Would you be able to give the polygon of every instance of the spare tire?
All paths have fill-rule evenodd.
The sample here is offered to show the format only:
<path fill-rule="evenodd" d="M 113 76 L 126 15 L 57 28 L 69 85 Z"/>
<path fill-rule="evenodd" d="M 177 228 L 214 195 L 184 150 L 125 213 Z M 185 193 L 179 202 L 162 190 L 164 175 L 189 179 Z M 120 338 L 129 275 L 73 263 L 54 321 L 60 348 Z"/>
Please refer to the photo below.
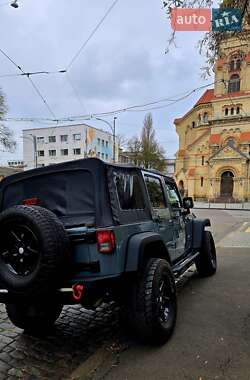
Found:
<path fill-rule="evenodd" d="M 67 267 L 67 261 L 69 257 L 70 249 L 69 239 L 65 230 L 62 224 L 56 216 L 49 210 L 39 207 L 22 206 L 20 205 L 8 209 L 0 214 L 0 282 L 11 292 L 21 295 L 33 297 L 51 292 L 60 286 Z"/>

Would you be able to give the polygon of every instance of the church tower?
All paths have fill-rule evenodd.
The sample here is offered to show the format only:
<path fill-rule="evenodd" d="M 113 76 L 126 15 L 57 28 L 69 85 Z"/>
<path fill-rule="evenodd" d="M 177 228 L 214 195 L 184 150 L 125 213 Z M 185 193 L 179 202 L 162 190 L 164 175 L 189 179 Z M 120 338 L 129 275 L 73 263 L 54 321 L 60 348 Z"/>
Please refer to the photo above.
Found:
<path fill-rule="evenodd" d="M 216 63 L 215 70 L 215 84 L 214 89 L 206 90 L 194 106 L 183 117 L 175 119 L 176 130 L 179 136 L 179 149 L 177 153 L 175 174 L 177 182 L 182 192 L 197 199 L 207 199 L 220 201 L 233 200 L 237 201 L 250 200 L 250 87 L 250 35 L 247 31 L 244 38 L 233 37 L 223 40 L 220 46 L 220 56 Z"/>

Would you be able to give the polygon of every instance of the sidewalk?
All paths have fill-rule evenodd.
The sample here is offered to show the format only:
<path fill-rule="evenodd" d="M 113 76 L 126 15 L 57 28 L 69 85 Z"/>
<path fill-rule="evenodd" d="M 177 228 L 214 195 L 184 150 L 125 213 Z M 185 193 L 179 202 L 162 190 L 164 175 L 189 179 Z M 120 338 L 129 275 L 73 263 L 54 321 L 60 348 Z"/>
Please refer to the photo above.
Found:
<path fill-rule="evenodd" d="M 206 209 L 210 208 L 212 209 L 216 209 L 241 210 L 250 210 L 250 202 L 238 203 L 219 203 L 201 202 L 196 202 L 195 200 L 194 204 L 194 208 L 199 209 Z"/>

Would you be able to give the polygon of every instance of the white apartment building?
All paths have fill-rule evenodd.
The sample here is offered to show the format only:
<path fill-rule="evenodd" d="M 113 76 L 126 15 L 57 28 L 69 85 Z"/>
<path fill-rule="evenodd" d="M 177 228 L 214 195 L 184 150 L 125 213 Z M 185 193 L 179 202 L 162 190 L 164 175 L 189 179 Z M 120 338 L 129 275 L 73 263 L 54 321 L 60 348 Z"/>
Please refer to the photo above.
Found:
<path fill-rule="evenodd" d="M 80 124 L 76 125 L 72 125 L 52 127 L 43 128 L 27 129 L 23 130 L 23 155 L 25 167 L 25 170 L 49 165 L 62 162 L 88 157 L 97 157 L 108 162 L 113 162 L 113 136 L 109 133 L 100 129 L 95 128 L 85 124 Z"/>

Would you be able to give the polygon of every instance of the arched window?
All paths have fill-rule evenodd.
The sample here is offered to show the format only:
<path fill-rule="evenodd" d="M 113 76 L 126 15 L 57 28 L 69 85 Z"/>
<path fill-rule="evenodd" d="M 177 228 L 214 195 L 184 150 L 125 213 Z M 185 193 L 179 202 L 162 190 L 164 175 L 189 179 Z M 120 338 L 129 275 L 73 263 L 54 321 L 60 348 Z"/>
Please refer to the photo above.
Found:
<path fill-rule="evenodd" d="M 237 144 L 236 143 L 234 139 L 235 138 L 230 138 L 226 141 L 228 146 L 233 147 Z"/>
<path fill-rule="evenodd" d="M 232 58 L 229 65 L 229 70 L 231 71 L 240 70 L 241 66 L 241 58 L 239 56 L 236 56 L 232 57 Z"/>
<path fill-rule="evenodd" d="M 239 105 L 236 109 L 236 114 L 240 114 L 240 108 Z"/>
<path fill-rule="evenodd" d="M 228 92 L 231 93 L 240 91 L 240 78 L 238 74 L 233 74 L 235 75 L 232 75 L 229 81 L 228 88 Z"/>
<path fill-rule="evenodd" d="M 234 116 L 234 108 L 232 107 L 230 112 L 232 116 L 233 114 Z"/>
<path fill-rule="evenodd" d="M 208 114 L 206 111 L 203 115 L 203 121 L 204 123 L 208 123 Z"/>
<path fill-rule="evenodd" d="M 225 108 L 225 116 L 228 116 L 228 110 L 229 112 L 228 108 Z"/>

